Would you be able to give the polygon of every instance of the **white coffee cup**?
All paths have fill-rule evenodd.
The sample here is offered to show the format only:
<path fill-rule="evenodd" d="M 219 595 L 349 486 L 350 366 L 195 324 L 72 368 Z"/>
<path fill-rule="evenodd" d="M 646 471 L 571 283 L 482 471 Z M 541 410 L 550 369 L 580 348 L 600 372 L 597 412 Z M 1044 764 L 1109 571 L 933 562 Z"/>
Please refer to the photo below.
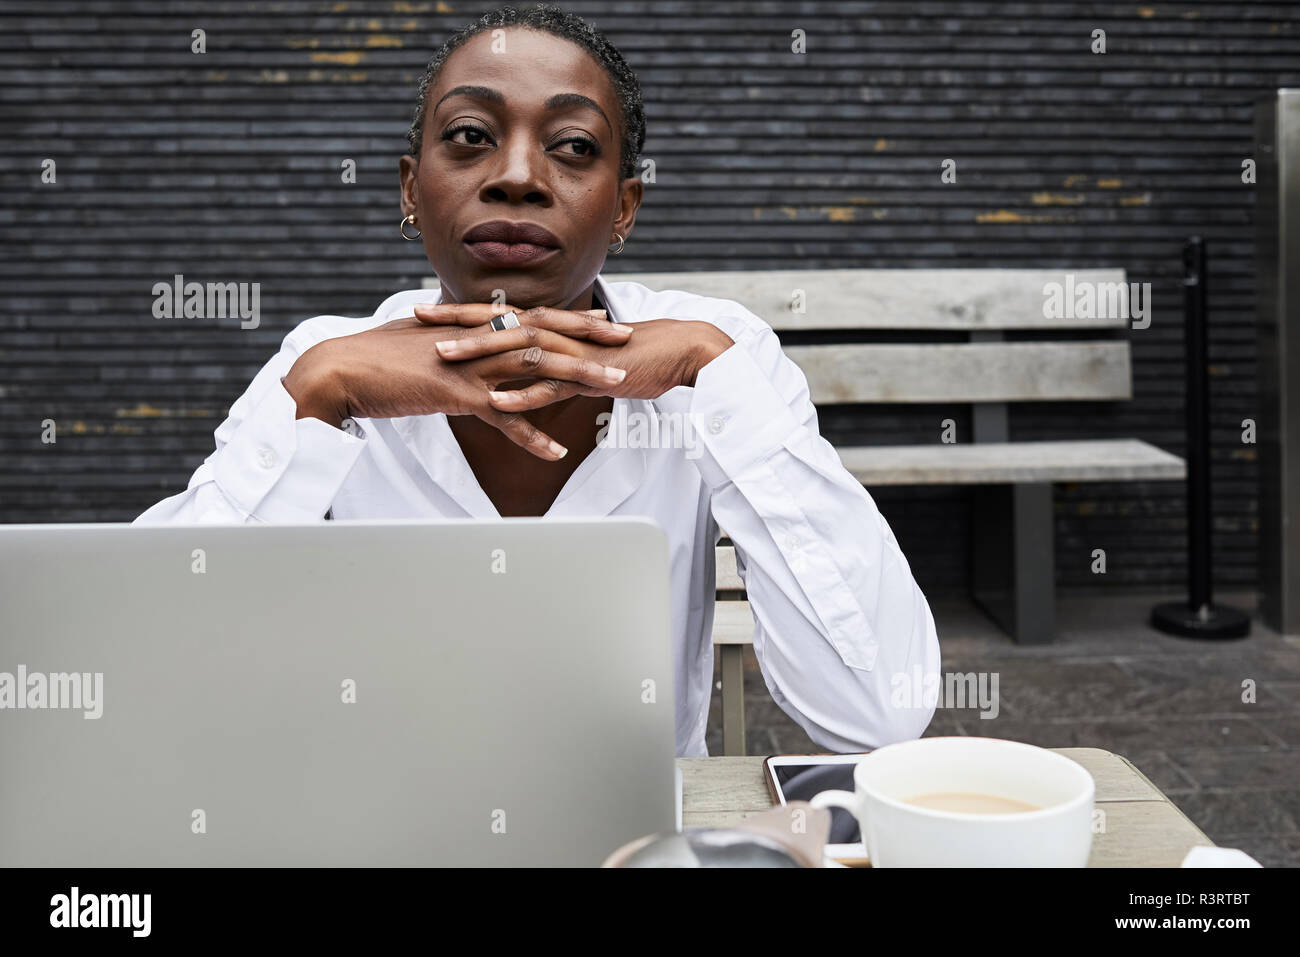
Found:
<path fill-rule="evenodd" d="M 854 792 L 834 790 L 819 793 L 810 800 L 813 807 L 844 807 L 857 817 L 872 867 L 951 867 L 974 866 L 1083 867 L 1091 851 L 1094 778 L 1078 763 L 1051 751 L 1018 742 L 978 737 L 934 737 L 891 744 L 871 752 L 854 767 Z M 904 802 L 923 794 L 984 794 L 1023 802 L 1039 809 L 1006 813 L 972 813 L 933 809 Z"/>

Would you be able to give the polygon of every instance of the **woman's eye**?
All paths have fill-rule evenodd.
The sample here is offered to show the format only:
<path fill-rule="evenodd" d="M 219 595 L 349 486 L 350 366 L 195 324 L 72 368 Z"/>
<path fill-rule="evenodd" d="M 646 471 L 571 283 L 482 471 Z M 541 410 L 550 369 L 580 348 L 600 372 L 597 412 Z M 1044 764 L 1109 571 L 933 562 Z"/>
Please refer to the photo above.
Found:
<path fill-rule="evenodd" d="M 593 157 L 599 155 L 600 151 L 599 145 L 594 141 L 585 137 L 571 137 L 556 143 L 556 147 L 565 146 L 572 148 L 565 151 L 567 155 L 586 157 Z"/>
<path fill-rule="evenodd" d="M 461 125 L 448 130 L 443 134 L 443 139 L 463 145 L 477 146 L 482 145 L 490 140 L 488 133 L 477 126 Z M 464 134 L 464 139 L 456 139 L 459 134 Z"/>

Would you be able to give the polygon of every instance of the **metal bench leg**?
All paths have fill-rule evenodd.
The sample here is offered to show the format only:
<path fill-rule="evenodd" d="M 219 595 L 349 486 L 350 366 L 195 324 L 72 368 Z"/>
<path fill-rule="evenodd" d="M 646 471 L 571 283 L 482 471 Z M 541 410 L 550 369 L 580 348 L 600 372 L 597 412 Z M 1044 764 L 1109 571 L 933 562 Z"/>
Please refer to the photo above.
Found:
<path fill-rule="evenodd" d="M 1026 484 L 972 487 L 972 594 L 977 603 L 1019 644 L 1047 644 L 1055 639 L 1055 601 L 1053 483 Z"/>
<path fill-rule="evenodd" d="M 744 703 L 744 645 L 720 645 L 721 661 L 723 735 L 723 754 L 730 756 L 742 756 L 746 754 Z"/>

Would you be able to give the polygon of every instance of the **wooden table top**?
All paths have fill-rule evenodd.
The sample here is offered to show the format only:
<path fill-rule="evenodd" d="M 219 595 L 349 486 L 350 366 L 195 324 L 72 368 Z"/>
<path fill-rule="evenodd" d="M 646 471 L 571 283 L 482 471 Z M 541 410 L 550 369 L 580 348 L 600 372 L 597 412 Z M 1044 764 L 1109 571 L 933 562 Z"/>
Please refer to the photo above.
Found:
<path fill-rule="evenodd" d="M 1050 749 L 1079 763 L 1093 776 L 1096 786 L 1095 806 L 1105 812 L 1092 844 L 1089 867 L 1178 867 L 1190 849 L 1198 845 L 1214 846 L 1212 841 L 1126 758 L 1101 749 L 1087 748 Z M 772 806 L 772 800 L 762 775 L 763 756 L 678 758 L 683 778 L 683 827 L 727 826 Z"/>

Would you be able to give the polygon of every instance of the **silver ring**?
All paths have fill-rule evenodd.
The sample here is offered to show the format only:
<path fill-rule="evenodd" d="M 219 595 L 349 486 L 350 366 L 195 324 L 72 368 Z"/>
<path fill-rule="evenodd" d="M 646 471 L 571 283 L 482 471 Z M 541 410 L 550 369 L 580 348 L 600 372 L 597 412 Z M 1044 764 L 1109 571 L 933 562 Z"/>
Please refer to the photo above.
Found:
<path fill-rule="evenodd" d="M 511 311 L 494 317 L 489 321 L 494 331 L 503 331 L 509 329 L 518 328 L 520 324 L 515 312 Z"/>

